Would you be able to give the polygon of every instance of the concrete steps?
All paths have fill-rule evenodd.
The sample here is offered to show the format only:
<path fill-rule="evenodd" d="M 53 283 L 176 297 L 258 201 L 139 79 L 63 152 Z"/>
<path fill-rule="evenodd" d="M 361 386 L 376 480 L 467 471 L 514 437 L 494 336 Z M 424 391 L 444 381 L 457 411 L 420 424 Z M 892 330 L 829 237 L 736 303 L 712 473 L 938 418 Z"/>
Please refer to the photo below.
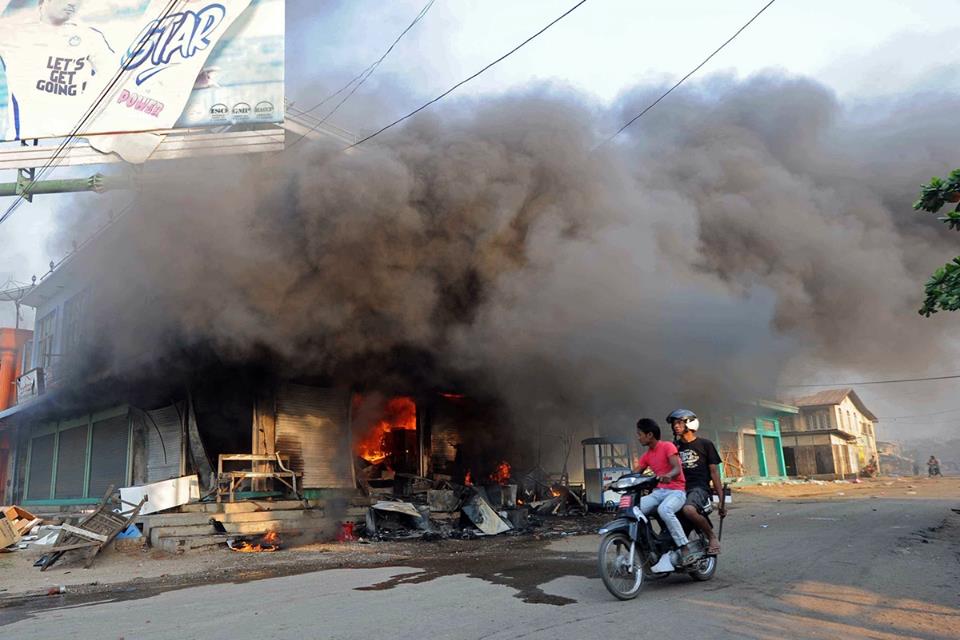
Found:
<path fill-rule="evenodd" d="M 231 523 L 247 523 L 264 522 L 274 520 L 296 519 L 313 510 L 297 510 L 285 510 L 254 512 L 224 513 L 186 513 L 147 515 L 139 519 L 145 535 L 155 527 L 171 527 L 197 525 L 210 526 L 209 521 L 214 518 L 226 526 Z"/>
<path fill-rule="evenodd" d="M 191 508 L 188 512 L 144 515 L 136 520 L 142 527 L 144 536 L 148 538 L 152 547 L 172 552 L 179 552 L 222 544 L 230 537 L 238 535 L 257 536 L 273 531 L 282 534 L 309 534 L 314 531 L 318 536 L 333 529 L 331 520 L 325 517 L 324 508 L 304 508 L 300 501 L 285 501 L 281 503 L 243 503 L 221 504 L 222 511 L 208 511 L 205 505 L 184 505 Z M 210 522 L 211 517 L 218 520 L 228 533 L 219 535 Z"/>
<path fill-rule="evenodd" d="M 221 503 L 209 502 L 195 503 L 183 505 L 178 510 L 182 513 L 240 513 L 266 511 L 300 509 L 306 507 L 314 507 L 319 506 L 319 502 L 315 500 L 297 500 L 265 501 L 249 500 L 240 502 L 231 503 L 225 502 Z"/>

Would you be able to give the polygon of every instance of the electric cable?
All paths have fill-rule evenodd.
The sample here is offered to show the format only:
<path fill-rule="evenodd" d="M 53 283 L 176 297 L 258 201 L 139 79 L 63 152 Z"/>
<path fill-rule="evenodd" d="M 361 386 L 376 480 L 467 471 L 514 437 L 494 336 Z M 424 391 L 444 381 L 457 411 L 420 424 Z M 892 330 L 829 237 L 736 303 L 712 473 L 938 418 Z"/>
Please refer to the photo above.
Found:
<path fill-rule="evenodd" d="M 727 40 L 702 61 L 702 62 L 684 76 L 665 92 L 656 99 L 635 116 L 618 129 L 618 131 L 599 144 L 595 149 L 599 148 L 610 142 L 639 119 L 652 109 L 705 65 L 715 56 L 735 39 L 767 10 L 771 6 L 777 1 L 771 0 L 754 15 Z"/>
<path fill-rule="evenodd" d="M 80 134 L 91 119 L 102 111 L 101 105 L 111 93 L 122 78 L 126 69 L 121 58 L 121 64 L 107 85 L 100 93 L 68 135 L 58 146 L 53 155 L 34 176 L 17 197 L 15 201 L 0 217 L 0 225 L 12 215 L 25 199 L 25 194 L 50 170 L 59 166 L 58 159 Z M 171 15 L 177 7 L 188 0 L 169 0 L 165 8 L 155 22 L 160 23 Z M 127 49 L 128 53 L 132 47 L 134 51 L 140 51 L 152 33 L 152 30 L 145 30 L 139 41 L 134 41 Z"/>
<path fill-rule="evenodd" d="M 808 388 L 838 386 L 848 386 L 871 385 L 932 381 L 954 379 L 960 378 L 960 374 L 927 377 L 864 381 L 856 381 L 836 382 L 821 384 L 782 384 L 777 386 L 784 388 Z"/>
<path fill-rule="evenodd" d="M 929 413 L 898 416 L 888 416 L 878 417 L 878 420 L 892 420 L 916 418 L 931 417 L 960 411 L 960 407 L 956 408 L 950 409 Z"/>
<path fill-rule="evenodd" d="M 481 75 L 491 68 L 512 55 L 538 37 L 586 3 L 588 0 L 580 0 L 558 17 L 509 51 L 470 76 L 457 83 L 436 97 L 398 119 L 345 148 L 345 151 L 356 147 L 372 139 L 408 119 L 439 101 L 460 87 L 468 83 Z"/>
<path fill-rule="evenodd" d="M 319 120 L 308 132 L 302 135 L 286 148 L 290 149 L 318 128 L 337 112 L 343 104 L 345 104 L 376 70 L 379 66 L 408 32 L 425 17 L 436 0 L 429 0 L 409 25 L 400 33 L 389 47 L 379 58 L 337 91 L 328 96 L 312 107 L 304 111 L 301 115 L 306 115 L 311 113 L 333 98 L 349 89 L 349 93 L 335 105 L 333 109 Z"/>

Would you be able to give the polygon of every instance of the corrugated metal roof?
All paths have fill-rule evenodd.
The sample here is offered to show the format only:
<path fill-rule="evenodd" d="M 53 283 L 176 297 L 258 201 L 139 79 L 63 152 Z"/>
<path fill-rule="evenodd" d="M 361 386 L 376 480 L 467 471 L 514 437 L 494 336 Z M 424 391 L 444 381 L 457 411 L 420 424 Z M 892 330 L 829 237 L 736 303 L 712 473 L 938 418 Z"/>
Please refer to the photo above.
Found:
<path fill-rule="evenodd" d="M 877 421 L 876 416 L 866 408 L 862 401 L 853 389 L 847 388 L 820 391 L 816 393 L 784 401 L 798 407 L 837 405 L 849 396 L 851 400 L 862 414 L 869 419 L 873 421 Z"/>

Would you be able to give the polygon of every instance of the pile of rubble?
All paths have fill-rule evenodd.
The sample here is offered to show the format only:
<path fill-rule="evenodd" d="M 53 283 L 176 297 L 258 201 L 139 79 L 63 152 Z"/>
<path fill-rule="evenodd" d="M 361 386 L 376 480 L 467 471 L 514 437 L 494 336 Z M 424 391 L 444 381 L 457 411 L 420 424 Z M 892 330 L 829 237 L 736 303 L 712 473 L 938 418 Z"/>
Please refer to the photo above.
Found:
<path fill-rule="evenodd" d="M 530 532 L 544 525 L 544 518 L 552 516 L 585 515 L 587 508 L 581 492 L 565 483 L 550 482 L 544 474 L 531 473 L 522 477 L 515 483 L 506 477 L 500 482 L 485 484 L 457 484 L 445 479 L 433 479 L 398 473 L 392 488 L 386 492 L 369 491 L 370 503 L 365 520 L 358 528 L 349 522 L 339 536 L 341 540 L 387 540 L 460 538 L 465 539 L 503 534 L 517 535 Z"/>
<path fill-rule="evenodd" d="M 86 553 L 86 566 L 90 567 L 99 552 L 116 539 L 140 538 L 140 532 L 132 522 L 143 503 L 125 512 L 120 505 L 124 503 L 112 498 L 112 486 L 96 508 L 80 514 L 51 518 L 38 517 L 19 506 L 0 507 L 0 552 L 9 552 L 21 550 L 38 551 L 43 554 L 33 563 L 43 571 L 50 567 L 67 551 L 82 551 Z"/>

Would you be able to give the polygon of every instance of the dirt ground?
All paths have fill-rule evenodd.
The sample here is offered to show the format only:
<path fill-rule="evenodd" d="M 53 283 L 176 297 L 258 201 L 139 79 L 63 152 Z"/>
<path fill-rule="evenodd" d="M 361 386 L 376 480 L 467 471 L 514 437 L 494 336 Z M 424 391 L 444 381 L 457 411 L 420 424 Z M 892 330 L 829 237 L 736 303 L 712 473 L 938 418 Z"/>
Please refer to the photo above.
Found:
<path fill-rule="evenodd" d="M 28 597 L 45 597 L 50 590 L 62 586 L 70 593 L 88 593 L 169 589 L 187 585 L 249 580 L 330 568 L 386 566 L 414 558 L 436 555 L 470 558 L 501 551 L 505 545 L 516 545 L 520 548 L 542 541 L 595 532 L 610 516 L 602 513 L 579 518 L 552 518 L 531 533 L 513 536 L 505 535 L 490 539 L 361 543 L 316 543 L 287 548 L 274 553 L 245 554 L 233 552 L 224 547 L 178 555 L 142 548 L 125 549 L 109 548 L 98 556 L 93 566 L 86 570 L 77 554 L 67 554 L 45 573 L 32 566 L 42 552 L 26 550 L 0 554 L 0 604 Z M 860 482 L 814 482 L 771 484 L 766 486 L 734 487 L 731 511 L 771 500 L 911 499 L 955 498 L 960 509 L 960 477 L 936 478 L 915 477 L 867 479 Z"/>
<path fill-rule="evenodd" d="M 761 486 L 733 487 L 735 502 L 737 495 L 784 499 L 801 498 L 834 499 L 859 498 L 956 498 L 960 509 L 960 477 L 956 476 L 929 478 L 925 476 L 914 477 L 887 477 L 860 479 L 856 481 L 821 481 L 778 483 Z"/>

